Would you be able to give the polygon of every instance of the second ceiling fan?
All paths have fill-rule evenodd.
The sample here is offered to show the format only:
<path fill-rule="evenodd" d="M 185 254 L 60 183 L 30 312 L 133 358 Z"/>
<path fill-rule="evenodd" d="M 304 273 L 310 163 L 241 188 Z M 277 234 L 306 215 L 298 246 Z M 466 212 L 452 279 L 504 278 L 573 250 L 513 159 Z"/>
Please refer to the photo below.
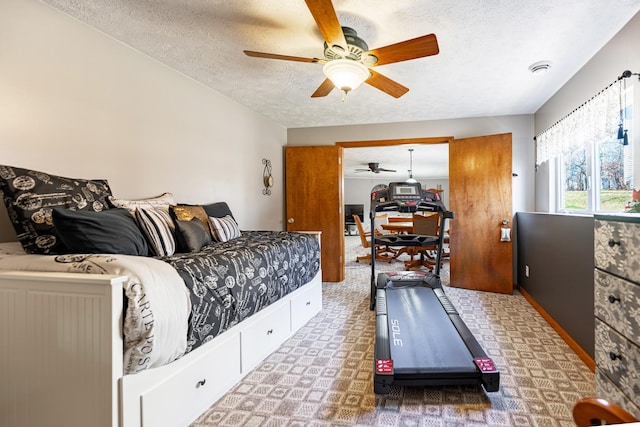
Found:
<path fill-rule="evenodd" d="M 367 169 L 361 168 L 355 169 L 356 172 L 372 172 L 377 174 L 381 172 L 396 172 L 396 170 L 383 168 L 379 166 L 379 163 L 374 163 L 372 162 L 367 164 L 368 168 Z"/>
<path fill-rule="evenodd" d="M 396 98 L 403 96 L 410 89 L 373 70 L 372 67 L 435 55 L 440 52 L 435 34 L 430 34 L 379 48 L 370 50 L 365 41 L 358 37 L 356 31 L 348 27 L 341 27 L 331 0 L 305 0 L 308 7 L 325 41 L 324 46 L 324 58 L 308 58 L 244 50 L 244 54 L 253 57 L 325 64 L 323 70 L 326 78 L 311 97 L 325 97 L 337 86 L 341 90 L 346 93 L 356 88 L 360 83 L 364 82 Z"/>

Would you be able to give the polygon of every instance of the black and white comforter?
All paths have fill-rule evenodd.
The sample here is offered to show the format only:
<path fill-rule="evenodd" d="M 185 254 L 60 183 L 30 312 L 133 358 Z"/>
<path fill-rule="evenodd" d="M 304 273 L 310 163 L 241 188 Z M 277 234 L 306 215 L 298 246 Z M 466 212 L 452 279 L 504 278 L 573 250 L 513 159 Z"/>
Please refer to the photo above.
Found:
<path fill-rule="evenodd" d="M 0 246 L 0 270 L 44 272 L 66 272 L 128 276 L 123 285 L 125 298 L 124 332 L 124 373 L 129 374 L 167 364 L 212 339 L 217 335 L 313 279 L 320 268 L 319 244 L 314 236 L 300 233 L 244 231 L 241 237 L 225 243 L 217 243 L 203 248 L 200 252 L 161 258 L 140 257 L 125 255 L 78 254 L 74 255 L 26 255 L 18 243 Z"/>
<path fill-rule="evenodd" d="M 183 279 L 190 292 L 192 307 L 187 345 L 187 352 L 192 350 L 286 295 L 312 280 L 320 268 L 320 255 L 319 244 L 314 236 L 309 234 L 271 231 L 243 231 L 241 236 L 226 242 L 206 246 L 196 253 L 182 254 L 160 258 L 173 266 Z"/>

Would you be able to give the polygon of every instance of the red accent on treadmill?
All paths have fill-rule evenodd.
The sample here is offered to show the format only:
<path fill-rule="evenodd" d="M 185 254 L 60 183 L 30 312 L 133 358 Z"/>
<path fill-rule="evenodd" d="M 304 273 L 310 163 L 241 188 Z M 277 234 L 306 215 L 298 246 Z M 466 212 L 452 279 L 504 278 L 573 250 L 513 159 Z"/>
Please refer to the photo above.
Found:
<path fill-rule="evenodd" d="M 477 365 L 481 372 L 493 372 L 497 371 L 497 369 L 493 362 L 490 358 L 486 357 L 484 358 L 474 358 L 474 363 Z"/>
<path fill-rule="evenodd" d="M 391 359 L 377 359 L 375 368 L 376 370 L 376 374 L 389 375 L 393 375 L 393 360 Z"/>

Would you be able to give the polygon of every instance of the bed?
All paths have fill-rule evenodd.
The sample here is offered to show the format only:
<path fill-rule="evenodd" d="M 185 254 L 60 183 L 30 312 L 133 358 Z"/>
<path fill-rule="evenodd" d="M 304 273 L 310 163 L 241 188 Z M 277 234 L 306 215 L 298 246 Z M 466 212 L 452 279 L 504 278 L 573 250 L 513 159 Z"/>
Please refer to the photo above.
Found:
<path fill-rule="evenodd" d="M 176 204 L 169 194 L 137 201 L 114 199 L 105 181 L 70 179 L 14 167 L 0 166 L 0 188 L 19 242 L 0 243 L 0 403 L 0 426 L 182 426 L 191 422 L 322 309 L 319 233 L 289 233 L 281 231 L 240 231 L 226 203 L 197 206 Z"/>

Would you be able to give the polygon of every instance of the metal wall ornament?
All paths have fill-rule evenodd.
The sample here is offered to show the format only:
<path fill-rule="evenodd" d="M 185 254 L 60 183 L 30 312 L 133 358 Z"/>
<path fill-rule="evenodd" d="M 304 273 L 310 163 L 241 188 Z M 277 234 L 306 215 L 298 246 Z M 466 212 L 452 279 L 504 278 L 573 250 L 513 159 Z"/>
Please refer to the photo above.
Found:
<path fill-rule="evenodd" d="M 262 191 L 263 195 L 267 195 L 267 196 L 271 195 L 271 187 L 273 187 L 274 181 L 272 174 L 272 168 L 271 161 L 267 159 L 261 159 L 264 166 L 263 173 L 263 184 L 265 188 Z"/>

